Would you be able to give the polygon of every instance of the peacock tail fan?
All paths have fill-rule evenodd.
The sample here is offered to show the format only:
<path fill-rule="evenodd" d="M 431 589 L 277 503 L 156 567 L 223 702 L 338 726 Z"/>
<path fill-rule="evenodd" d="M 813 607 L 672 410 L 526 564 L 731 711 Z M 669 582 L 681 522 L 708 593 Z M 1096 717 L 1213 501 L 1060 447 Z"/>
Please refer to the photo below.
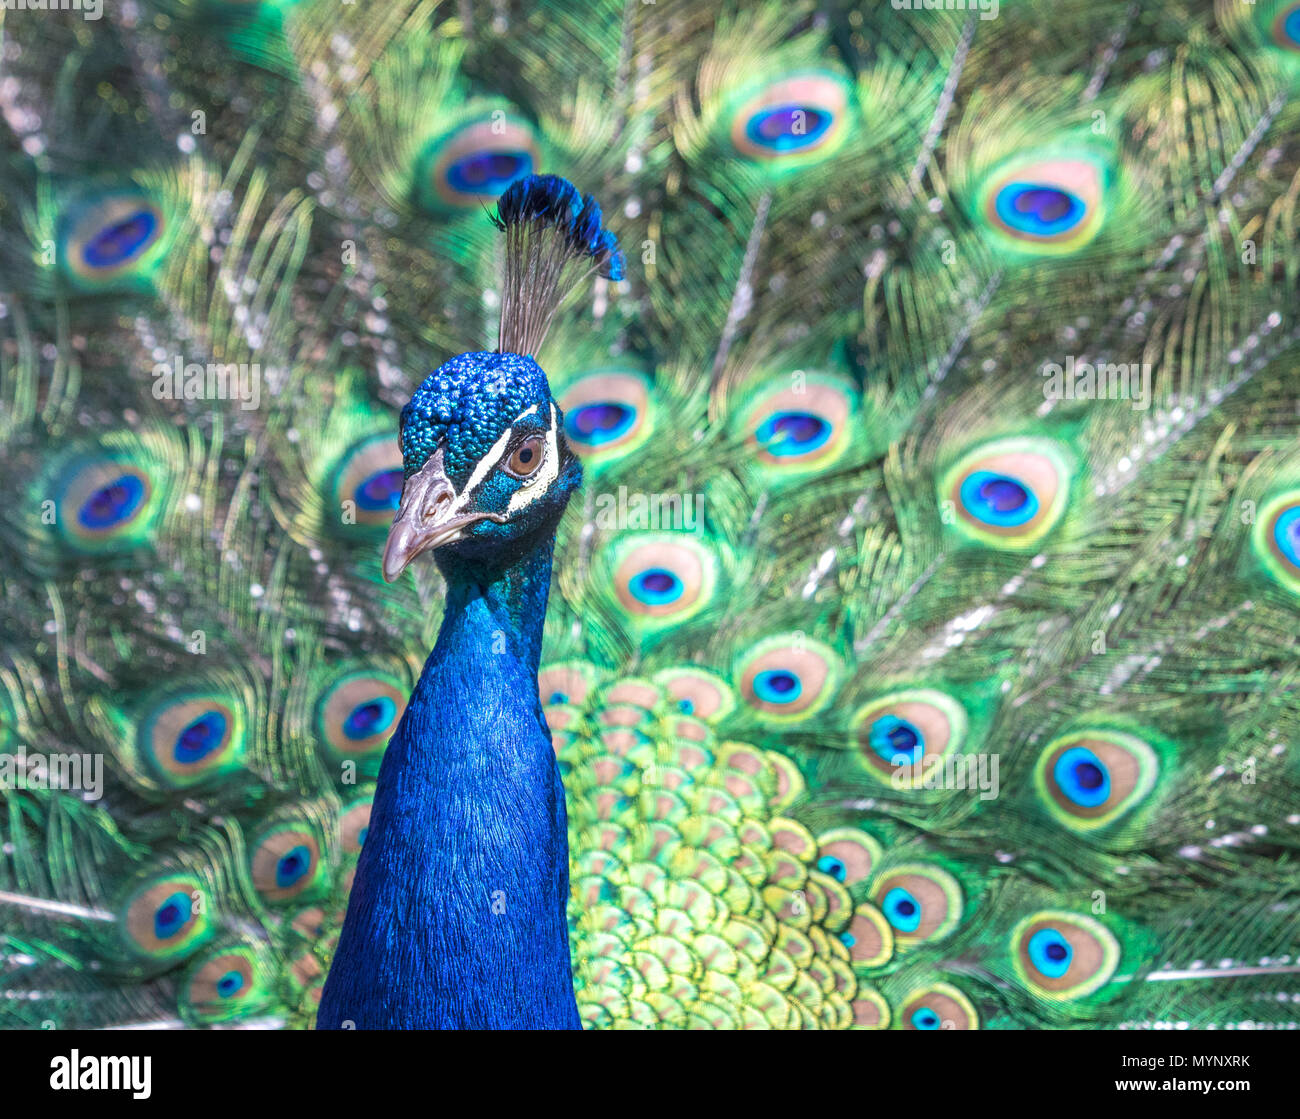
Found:
<path fill-rule="evenodd" d="M 445 584 L 432 563 L 388 586 L 379 552 L 407 480 L 398 417 L 427 372 L 463 352 L 510 351 L 537 359 L 585 479 L 558 532 L 537 695 L 564 781 L 570 833 L 570 945 L 579 1013 L 588 1027 L 941 1029 L 1296 1026 L 1300 833 L 1295 619 L 1300 600 L 1300 474 L 1294 382 L 1300 273 L 1300 17 L 1290 1 L 1146 7 L 1122 0 L 974 3 L 965 11 L 853 3 L 265 2 L 161 2 L 5 15 L 0 248 L 0 716 L 0 1026 L 312 1026 L 367 833 L 378 768 L 438 629 Z"/>

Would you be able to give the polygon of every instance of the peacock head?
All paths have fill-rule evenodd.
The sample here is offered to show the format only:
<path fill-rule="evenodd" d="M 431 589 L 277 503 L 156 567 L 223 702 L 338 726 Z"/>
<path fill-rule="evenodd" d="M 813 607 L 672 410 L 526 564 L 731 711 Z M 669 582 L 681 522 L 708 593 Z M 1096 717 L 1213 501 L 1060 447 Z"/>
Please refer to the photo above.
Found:
<path fill-rule="evenodd" d="M 623 279 L 623 258 L 613 234 L 604 227 L 600 205 L 558 175 L 529 175 L 513 183 L 501 196 L 492 222 L 506 237 L 498 350 L 461 354 L 426 377 L 402 412 L 401 435 L 405 480 L 401 501 L 386 546 L 382 569 L 388 582 L 398 577 L 415 555 L 437 548 L 443 573 L 460 572 L 475 578 L 490 577 L 542 545 L 553 532 L 572 492 L 581 482 L 581 467 L 565 441 L 561 415 L 543 372 L 533 358 L 563 297 L 584 277 L 595 271 L 614 282 Z"/>
<path fill-rule="evenodd" d="M 544 372 L 531 357 L 509 352 L 462 353 L 425 378 L 401 413 L 401 439 L 405 477 L 403 492 L 383 556 L 383 577 L 395 581 L 415 555 L 438 548 L 442 567 L 481 573 L 507 566 L 540 545 L 554 531 L 572 493 L 581 483 L 581 465 L 566 443 L 560 409 L 552 397 Z"/>

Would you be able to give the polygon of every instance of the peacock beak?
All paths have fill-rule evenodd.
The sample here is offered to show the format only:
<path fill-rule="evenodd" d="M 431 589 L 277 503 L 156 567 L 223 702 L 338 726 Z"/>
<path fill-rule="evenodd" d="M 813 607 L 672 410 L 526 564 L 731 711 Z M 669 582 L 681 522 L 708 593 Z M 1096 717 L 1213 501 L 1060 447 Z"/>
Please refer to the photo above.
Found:
<path fill-rule="evenodd" d="M 484 519 L 505 520 L 500 514 L 464 510 L 464 497 L 458 495 L 443 469 L 443 449 L 439 447 L 420 470 L 406 479 L 399 507 L 386 542 L 382 565 L 385 581 L 394 582 L 415 556 L 461 539 L 467 526 Z"/>

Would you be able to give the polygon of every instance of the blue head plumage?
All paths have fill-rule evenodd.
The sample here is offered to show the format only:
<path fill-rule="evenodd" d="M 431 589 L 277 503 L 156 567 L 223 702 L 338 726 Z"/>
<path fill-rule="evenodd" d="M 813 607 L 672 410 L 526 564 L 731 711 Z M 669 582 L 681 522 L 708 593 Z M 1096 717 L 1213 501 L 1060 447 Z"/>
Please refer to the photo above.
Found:
<path fill-rule="evenodd" d="M 416 554 L 436 548 L 444 572 L 468 570 L 473 574 L 505 567 L 552 535 L 571 493 L 581 484 L 581 466 L 565 440 L 562 413 L 552 397 L 544 373 L 532 358 L 513 353 L 466 353 L 451 360 L 424 380 L 402 413 L 401 443 L 406 478 L 402 500 L 384 555 L 385 578 L 394 579 Z"/>
<path fill-rule="evenodd" d="M 452 480 L 463 485 L 475 463 L 487 454 L 502 429 L 531 406 L 541 406 L 552 401 L 545 375 L 533 359 L 516 354 L 486 353 L 459 354 L 424 379 L 402 411 L 400 439 L 406 478 L 418 472 L 439 445 L 446 444 L 444 467 Z"/>

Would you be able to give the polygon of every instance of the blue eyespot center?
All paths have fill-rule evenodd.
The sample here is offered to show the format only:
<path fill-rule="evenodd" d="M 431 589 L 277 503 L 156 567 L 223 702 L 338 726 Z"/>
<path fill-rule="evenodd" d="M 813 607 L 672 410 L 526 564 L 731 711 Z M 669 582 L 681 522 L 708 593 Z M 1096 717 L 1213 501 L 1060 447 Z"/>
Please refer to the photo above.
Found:
<path fill-rule="evenodd" d="M 987 471 L 974 471 L 961 483 L 960 494 L 963 505 L 972 516 L 987 524 L 1002 527 L 1013 527 L 1025 524 L 1034 518 L 1039 510 L 1039 503 L 1033 492 L 1015 478 Z"/>
<path fill-rule="evenodd" d="M 174 747 L 174 757 L 177 762 L 183 764 L 192 764 L 201 760 L 220 747 L 226 738 L 228 723 L 226 716 L 218 711 L 209 711 L 190 722 L 182 731 L 178 737 Z"/>
<path fill-rule="evenodd" d="M 678 703 L 678 707 L 681 712 L 685 714 L 689 715 L 694 714 L 695 706 L 692 700 L 688 698 L 681 698 Z"/>
<path fill-rule="evenodd" d="M 1274 540 L 1279 551 L 1285 560 L 1294 567 L 1300 568 L 1300 504 L 1282 512 L 1276 519 L 1273 529 Z"/>
<path fill-rule="evenodd" d="M 367 478 L 357 487 L 356 498 L 358 506 L 363 510 L 369 512 L 377 512 L 383 510 L 396 510 L 399 506 L 404 480 L 404 471 L 400 468 L 376 472 Z"/>
<path fill-rule="evenodd" d="M 343 728 L 346 737 L 355 740 L 366 739 L 383 732 L 391 726 L 396 714 L 396 705 L 392 699 L 386 696 L 379 696 L 356 706 L 344 721 Z"/>
<path fill-rule="evenodd" d="M 753 683 L 754 694 L 763 702 L 775 704 L 789 704 L 795 702 L 802 694 L 802 684 L 798 676 L 790 671 L 782 669 L 760 671 L 755 677 Z"/>
<path fill-rule="evenodd" d="M 111 267 L 124 263 L 140 252 L 152 237 L 157 227 L 157 217 L 151 210 L 144 209 L 104 228 L 87 241 L 82 250 L 82 257 L 85 264 L 92 267 Z"/>
<path fill-rule="evenodd" d="M 922 913 L 919 901 L 908 891 L 901 887 L 893 887 L 884 897 L 881 908 L 887 919 L 896 930 L 905 933 L 915 932 L 920 925 Z"/>
<path fill-rule="evenodd" d="M 1081 807 L 1090 808 L 1105 804 L 1111 795 L 1111 784 L 1109 772 L 1104 763 L 1089 749 L 1080 746 L 1070 748 L 1062 752 L 1053 766 L 1053 775 L 1056 787 L 1071 801 Z"/>
<path fill-rule="evenodd" d="M 1055 187 L 1023 182 L 1011 182 L 1000 190 L 995 201 L 995 208 L 998 218 L 1007 226 L 1016 231 L 1036 236 L 1055 236 L 1069 231 L 1082 221 L 1087 209 L 1082 200 L 1068 192 Z"/>
<path fill-rule="evenodd" d="M 276 885 L 282 889 L 291 887 L 301 879 L 311 868 L 312 861 L 311 854 L 306 846 L 300 844 L 281 856 L 276 865 Z"/>
<path fill-rule="evenodd" d="M 217 994 L 223 999 L 232 997 L 241 991 L 245 984 L 244 976 L 240 971 L 233 969 L 221 976 L 216 985 Z"/>
<path fill-rule="evenodd" d="M 140 508 L 145 498 L 144 482 L 134 474 L 124 473 L 121 477 L 95 491 L 86 500 L 78 512 L 78 521 L 85 529 L 100 530 L 127 522 Z"/>
<path fill-rule="evenodd" d="M 684 585 L 677 575 L 664 568 L 652 567 L 635 575 L 629 585 L 631 593 L 640 601 L 649 605 L 666 605 L 677 601 L 684 592 Z"/>
<path fill-rule="evenodd" d="M 525 151 L 496 151 L 472 153 L 451 164 L 446 171 L 447 182 L 456 191 L 471 194 L 497 195 L 502 193 L 515 181 L 534 172 L 532 155 Z"/>
<path fill-rule="evenodd" d="M 831 112 L 814 107 L 796 104 L 785 104 L 764 109 L 754 114 L 746 124 L 745 133 L 748 140 L 757 145 L 779 153 L 794 152 L 813 146 L 821 140 L 831 128 L 835 118 Z"/>
<path fill-rule="evenodd" d="M 548 704 L 567 704 L 570 700 L 566 693 L 557 690 L 552 692 L 548 700 Z"/>
<path fill-rule="evenodd" d="M 1282 22 L 1282 33 L 1292 47 L 1300 48 L 1300 7 L 1296 7 L 1285 15 Z"/>
<path fill-rule="evenodd" d="M 819 449 L 827 443 L 831 437 L 833 429 L 831 424 L 821 417 L 811 413 L 782 411 L 774 414 L 763 421 L 755 431 L 755 438 L 770 455 L 781 457 L 805 454 Z"/>
<path fill-rule="evenodd" d="M 910 1019 L 915 1028 L 919 1030 L 938 1030 L 941 1026 L 941 1021 L 938 1015 L 928 1007 L 922 1007 L 914 1011 Z"/>
<path fill-rule="evenodd" d="M 872 724 L 869 737 L 869 744 L 872 750 L 883 759 L 895 765 L 912 765 L 925 754 L 924 737 L 921 731 L 909 722 L 892 715 L 884 715 Z"/>
<path fill-rule="evenodd" d="M 1028 953 L 1032 964 L 1044 976 L 1054 979 L 1064 976 L 1069 969 L 1073 956 L 1073 949 L 1067 940 L 1055 929 L 1045 928 L 1034 933 L 1028 944 Z"/>
<path fill-rule="evenodd" d="M 567 432 L 575 441 L 597 446 L 617 440 L 627 433 L 636 421 L 636 412 L 633 407 L 614 401 L 608 401 L 581 405 L 567 414 L 565 424 Z"/>
<path fill-rule="evenodd" d="M 843 861 L 832 855 L 824 855 L 819 857 L 817 865 L 819 870 L 842 883 L 847 879 L 847 869 Z"/>
<path fill-rule="evenodd" d="M 191 916 L 191 900 L 189 895 L 182 891 L 177 891 L 169 896 L 157 909 L 154 916 L 154 935 L 159 940 L 165 940 L 177 935 L 188 923 Z"/>

